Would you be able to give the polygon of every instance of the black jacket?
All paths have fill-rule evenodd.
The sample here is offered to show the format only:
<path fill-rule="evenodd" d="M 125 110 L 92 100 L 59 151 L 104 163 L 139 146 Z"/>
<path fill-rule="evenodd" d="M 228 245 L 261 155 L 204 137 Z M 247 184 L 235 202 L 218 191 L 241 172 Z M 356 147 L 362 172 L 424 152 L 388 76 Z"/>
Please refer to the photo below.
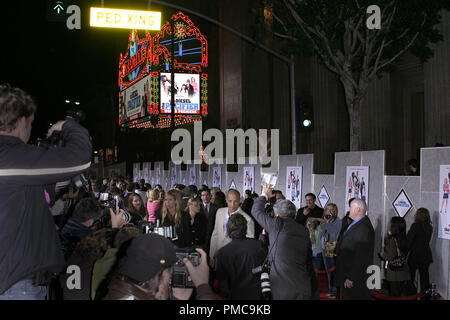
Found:
<path fill-rule="evenodd" d="M 407 234 L 408 243 L 409 251 L 409 255 L 408 262 L 412 264 L 423 265 L 428 265 L 433 262 L 431 249 L 429 244 L 432 236 L 432 232 L 427 232 L 421 224 L 417 223 L 413 223 L 410 228 Z"/>
<path fill-rule="evenodd" d="M 216 278 L 219 280 L 226 280 L 230 291 L 230 300 L 261 300 L 261 283 L 259 274 L 252 274 L 252 269 L 262 265 L 267 255 L 267 250 L 261 241 L 253 239 L 247 238 L 245 239 L 234 239 L 228 244 L 219 250 L 216 259 Z"/>
<path fill-rule="evenodd" d="M 305 216 L 302 211 L 306 208 L 304 207 L 303 207 L 298 210 L 295 218 L 296 222 L 304 226 L 305 226 L 306 222 L 308 218 L 322 218 L 323 214 L 323 209 L 319 207 L 316 205 L 309 213 L 309 214 Z"/>
<path fill-rule="evenodd" d="M 0 295 L 16 282 L 28 278 L 40 279 L 46 271 L 59 272 L 65 263 L 54 222 L 44 196 L 44 185 L 53 184 L 59 181 L 67 180 L 89 168 L 92 149 L 87 130 L 82 127 L 72 120 L 67 120 L 62 127 L 62 137 L 66 143 L 64 147 L 57 147 L 45 148 L 23 143 L 19 138 L 10 136 L 0 136 L 0 271 Z"/>
<path fill-rule="evenodd" d="M 256 199 L 252 208 L 252 214 L 258 222 L 269 234 L 269 249 L 268 258 L 271 263 L 270 277 L 273 299 L 278 300 L 311 299 L 318 299 L 317 281 L 312 264 L 312 249 L 308 230 L 293 219 L 289 218 L 274 218 L 268 215 L 265 211 L 266 198 L 262 196 Z"/>
<path fill-rule="evenodd" d="M 176 228 L 177 240 L 172 240 L 173 244 L 179 248 L 192 247 L 192 237 L 190 221 L 190 215 L 186 212 L 182 210 L 180 225 Z M 175 227 L 175 221 L 170 219 L 168 216 L 161 225 L 165 227 L 171 226 Z"/>
<path fill-rule="evenodd" d="M 374 240 L 374 230 L 369 218 L 365 216 L 351 227 L 341 238 L 338 243 L 339 249 L 339 254 L 337 257 L 337 282 L 342 289 L 346 279 L 353 281 L 353 288 L 347 291 L 351 297 L 358 299 L 370 299 L 370 293 L 366 283 L 369 274 L 367 274 L 367 267 L 373 264 Z"/>
<path fill-rule="evenodd" d="M 190 225 L 191 235 L 192 246 L 200 246 L 203 248 L 207 247 L 206 246 L 206 238 L 207 232 L 206 234 L 207 226 L 207 219 L 203 211 L 201 211 L 195 215 L 193 224 Z M 190 219 L 190 214 L 189 217 Z"/>

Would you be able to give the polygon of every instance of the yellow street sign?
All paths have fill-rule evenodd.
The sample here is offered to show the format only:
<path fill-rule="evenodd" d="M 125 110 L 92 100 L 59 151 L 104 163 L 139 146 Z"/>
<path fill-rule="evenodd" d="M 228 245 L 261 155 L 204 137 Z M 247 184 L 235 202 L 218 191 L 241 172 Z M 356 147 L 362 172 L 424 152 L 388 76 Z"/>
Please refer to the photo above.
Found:
<path fill-rule="evenodd" d="M 91 7 L 90 14 L 90 26 L 97 27 L 121 28 L 132 29 L 160 30 L 161 20 L 161 12 L 147 11 L 101 8 Z"/>

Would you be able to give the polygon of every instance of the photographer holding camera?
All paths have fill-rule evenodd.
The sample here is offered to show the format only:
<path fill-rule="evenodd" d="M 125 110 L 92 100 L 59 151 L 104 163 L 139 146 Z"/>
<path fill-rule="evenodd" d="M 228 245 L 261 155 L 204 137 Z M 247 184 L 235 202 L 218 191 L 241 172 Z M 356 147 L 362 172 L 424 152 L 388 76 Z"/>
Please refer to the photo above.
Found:
<path fill-rule="evenodd" d="M 30 95 L 18 88 L 14 88 L 7 85 L 0 85 L 0 183 L 1 187 L 0 202 L 2 209 L 0 216 L 0 292 L 0 299 L 10 300 L 21 299 L 46 299 L 46 286 L 52 274 L 59 272 L 65 263 L 60 243 L 50 211 L 44 195 L 44 187 L 70 179 L 90 167 L 92 148 L 88 131 L 73 120 L 59 121 L 48 130 L 48 136 L 59 130 L 65 146 L 53 146 L 46 148 L 26 144 L 30 137 L 36 106 Z"/>
<path fill-rule="evenodd" d="M 317 281 L 312 264 L 312 250 L 308 232 L 305 227 L 297 223 L 294 219 L 296 213 L 296 209 L 294 204 L 288 200 L 278 199 L 273 207 L 274 216 L 269 215 L 265 210 L 266 201 L 272 197 L 272 190 L 268 185 L 264 185 L 261 196 L 256 199 L 252 211 L 252 215 L 257 221 L 269 234 L 269 245 L 268 261 L 270 264 L 270 279 L 273 299 L 278 300 L 298 300 L 319 299 L 318 292 Z"/>
<path fill-rule="evenodd" d="M 103 300 L 188 300 L 192 294 L 193 288 L 177 288 L 170 285 L 173 283 L 172 276 L 175 264 L 181 264 L 174 247 L 170 240 L 154 233 L 150 233 L 135 237 L 127 250 L 126 256 L 122 260 L 118 269 L 108 286 L 108 292 Z M 200 256 L 199 264 L 195 267 L 188 258 L 181 259 L 196 289 L 196 300 L 217 300 L 218 298 L 212 291 L 208 284 L 209 274 L 209 268 L 207 264 L 207 254 L 201 249 L 195 249 Z"/>

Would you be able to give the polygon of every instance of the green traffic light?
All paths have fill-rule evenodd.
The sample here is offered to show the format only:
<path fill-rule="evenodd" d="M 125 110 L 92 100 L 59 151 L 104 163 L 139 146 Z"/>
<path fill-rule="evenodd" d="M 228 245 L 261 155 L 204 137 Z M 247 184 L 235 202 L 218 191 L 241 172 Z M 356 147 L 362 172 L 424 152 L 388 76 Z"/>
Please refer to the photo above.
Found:
<path fill-rule="evenodd" d="M 303 125 L 304 127 L 308 127 L 312 124 L 311 120 L 307 119 L 303 121 Z"/>

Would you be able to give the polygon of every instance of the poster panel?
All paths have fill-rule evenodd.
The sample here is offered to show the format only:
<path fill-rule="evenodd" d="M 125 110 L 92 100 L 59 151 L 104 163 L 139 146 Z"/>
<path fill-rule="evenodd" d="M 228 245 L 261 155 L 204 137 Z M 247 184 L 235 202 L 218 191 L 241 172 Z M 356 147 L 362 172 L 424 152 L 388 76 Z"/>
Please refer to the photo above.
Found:
<path fill-rule="evenodd" d="M 369 191 L 369 166 L 347 166 L 346 171 L 346 187 L 345 210 L 346 213 L 349 209 L 348 201 L 352 198 L 361 199 L 365 201 L 367 206 L 369 205 L 369 197 L 368 199 Z"/>
<path fill-rule="evenodd" d="M 196 170 L 195 166 L 191 166 L 189 169 L 189 184 L 192 185 L 196 185 L 197 183 Z"/>
<path fill-rule="evenodd" d="M 297 209 L 299 209 L 301 205 L 302 189 L 302 167 L 286 167 L 286 189 L 285 198 L 293 202 Z"/>
<path fill-rule="evenodd" d="M 450 221 L 449 216 L 450 212 L 448 202 L 450 190 L 449 186 L 450 176 L 450 164 L 448 165 L 441 165 L 440 168 L 439 191 L 439 199 L 438 203 L 439 213 L 439 228 L 438 237 L 445 239 L 450 239 Z"/>
<path fill-rule="evenodd" d="M 133 182 L 138 182 L 138 181 L 140 177 L 140 163 L 133 163 Z"/>
<path fill-rule="evenodd" d="M 221 189 L 222 185 L 221 187 L 222 174 L 221 167 L 213 167 L 213 180 L 212 185 L 213 183 L 213 187 L 217 187 Z"/>
<path fill-rule="evenodd" d="M 254 188 L 254 167 L 244 167 L 243 170 L 244 170 L 243 183 L 243 190 L 242 194 L 244 194 L 245 190 L 249 190 L 253 193 L 255 189 Z"/>
<path fill-rule="evenodd" d="M 171 173 L 170 175 L 171 179 L 171 183 L 170 185 L 172 186 L 178 183 L 177 167 L 173 166 L 171 168 Z"/>

